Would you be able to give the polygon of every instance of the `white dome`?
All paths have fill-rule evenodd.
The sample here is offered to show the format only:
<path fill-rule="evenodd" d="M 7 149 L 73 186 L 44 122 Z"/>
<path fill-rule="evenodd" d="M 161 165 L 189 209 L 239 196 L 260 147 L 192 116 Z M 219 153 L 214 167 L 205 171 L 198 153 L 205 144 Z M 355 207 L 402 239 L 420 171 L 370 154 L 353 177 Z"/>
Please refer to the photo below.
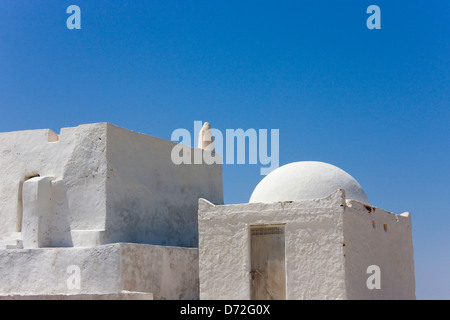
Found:
<path fill-rule="evenodd" d="M 339 189 L 344 189 L 347 199 L 355 200 L 363 203 L 369 205 L 369 201 L 364 191 L 357 181 L 350 175 L 338 167 L 323 162 L 305 161 L 287 164 L 273 171 L 263 179 L 259 183 L 254 190 L 249 202 L 252 203 L 270 203 L 282 201 L 294 201 L 298 200 L 324 198 L 328 196 Z"/>

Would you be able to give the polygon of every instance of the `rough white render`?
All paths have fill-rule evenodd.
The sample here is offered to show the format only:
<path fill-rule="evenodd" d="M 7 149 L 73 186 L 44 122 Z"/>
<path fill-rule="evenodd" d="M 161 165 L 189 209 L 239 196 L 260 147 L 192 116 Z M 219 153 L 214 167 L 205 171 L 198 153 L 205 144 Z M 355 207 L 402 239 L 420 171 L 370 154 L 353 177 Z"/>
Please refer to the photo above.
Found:
<path fill-rule="evenodd" d="M 222 165 L 175 165 L 171 160 L 171 152 L 176 143 L 123 129 L 105 122 L 62 129 L 60 135 L 48 130 L 33 130 L 0 134 L 0 299 L 198 299 L 198 198 L 205 197 L 217 203 L 223 203 Z M 67 268 L 73 264 L 81 268 L 81 288 L 75 291 L 67 286 Z M 198 149 L 188 149 L 191 154 L 205 151 Z"/>
<path fill-rule="evenodd" d="M 199 243 L 200 299 L 250 299 L 250 226 L 259 225 L 285 224 L 286 299 L 415 299 L 413 252 L 411 234 L 411 222 L 408 215 L 400 216 L 354 201 L 346 203 L 344 190 L 339 190 L 325 198 L 274 203 L 257 203 L 216 206 L 201 198 L 199 206 Z M 377 264 L 381 269 L 382 288 L 374 291 L 367 288 L 366 282 L 370 274 L 366 273 L 368 265 Z M 372 226 L 372 220 L 376 220 L 376 231 Z M 383 229 L 384 224 L 388 224 L 387 232 Z"/>
<path fill-rule="evenodd" d="M 285 224 L 286 299 L 345 299 L 345 278 L 343 248 L 343 205 L 342 193 L 338 192 L 323 199 L 269 204 L 259 203 L 216 206 L 201 198 L 199 206 L 199 235 L 200 299 L 250 299 L 250 241 L 249 227 L 255 225 Z"/>
<path fill-rule="evenodd" d="M 349 174 L 343 170 L 333 165 L 327 163 L 315 161 L 301 161 L 287 164 L 274 170 L 268 175 L 262 179 L 253 192 L 250 199 L 249 203 L 270 203 L 282 201 L 293 201 L 322 198 L 326 197 L 330 194 L 339 189 L 345 189 L 347 198 L 367 204 L 370 204 L 368 199 L 363 189 L 357 181 Z"/>
<path fill-rule="evenodd" d="M 111 125 L 108 125 L 108 145 L 107 160 L 108 168 L 106 196 L 106 208 L 107 212 L 105 242 L 133 242 L 175 246 L 198 247 L 198 229 L 197 225 L 198 211 L 198 199 L 205 196 L 214 203 L 223 204 L 222 165 L 190 164 L 176 165 L 172 163 L 171 152 L 175 143 L 146 135 L 137 133 Z"/>
<path fill-rule="evenodd" d="M 124 243 L 117 243 L 88 248 L 58 248 L 10 250 L 0 250 L 0 299 L 39 299 L 43 298 L 66 299 L 198 299 L 198 251 L 194 248 L 186 248 Z M 69 266 L 76 266 L 80 268 L 80 289 L 68 287 L 67 282 L 72 275 L 68 270 Z"/>
<path fill-rule="evenodd" d="M 411 217 L 409 213 L 397 215 L 378 208 L 365 205 L 355 201 L 348 201 L 344 214 L 344 243 L 347 296 L 350 299 L 415 299 L 415 276 L 413 250 Z M 369 276 L 366 268 L 371 265 L 376 265 L 380 267 L 381 275 L 381 290 L 367 290 L 366 281 Z"/>
<path fill-rule="evenodd" d="M 53 211 L 46 213 L 53 216 L 58 223 L 57 229 L 64 230 L 65 236 L 55 234 L 54 246 L 72 246 L 69 230 L 83 230 L 104 229 L 106 192 L 105 180 L 107 171 L 106 164 L 106 124 L 96 124 L 62 129 L 59 137 L 50 130 L 35 130 L 5 133 L 0 133 L 0 221 L 0 247 L 14 245 L 21 239 L 22 223 L 22 189 L 25 181 L 36 176 L 51 178 L 55 188 Z"/>
<path fill-rule="evenodd" d="M 107 123 L 98 123 L 62 129 L 59 136 L 50 130 L 35 130 L 6 133 L 0 133 L 0 204 L 0 248 L 19 248 L 23 245 L 27 248 L 50 247 L 85 247 L 118 242 L 132 242 L 163 245 L 194 247 L 198 246 L 197 212 L 198 198 L 205 197 L 216 203 L 223 203 L 222 170 L 221 165 L 174 165 L 170 159 L 173 142 L 130 131 Z"/>

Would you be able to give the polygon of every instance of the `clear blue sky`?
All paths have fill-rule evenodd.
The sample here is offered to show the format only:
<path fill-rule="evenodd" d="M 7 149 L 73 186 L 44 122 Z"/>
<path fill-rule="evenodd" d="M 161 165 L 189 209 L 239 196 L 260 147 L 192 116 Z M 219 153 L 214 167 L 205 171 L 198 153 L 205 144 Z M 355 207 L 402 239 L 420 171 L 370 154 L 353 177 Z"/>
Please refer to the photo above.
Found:
<path fill-rule="evenodd" d="M 409 0 L 386 1 L 382 0 L 313 1 L 179 0 L 174 1 L 0 0 L 0 131 L 50 128 L 57 132 L 63 127 L 96 122 L 110 122 L 129 129 L 168 139 L 176 128 L 193 129 L 193 120 L 209 121 L 216 129 L 280 129 L 280 164 L 304 160 L 329 162 L 347 171 L 361 183 L 373 205 L 395 213 L 412 212 L 417 294 L 418 299 L 450 299 L 450 132 L 450 2 L 442 0 L 417 1 Z M 247 202 L 253 189 L 260 180 L 259 165 L 224 165 L 225 202 L 230 203 Z M 81 7 L 82 30 L 68 30 L 66 9 L 71 3 Z M 373 3 L 381 8 L 381 30 L 370 30 L 366 27 L 367 7 Z"/>

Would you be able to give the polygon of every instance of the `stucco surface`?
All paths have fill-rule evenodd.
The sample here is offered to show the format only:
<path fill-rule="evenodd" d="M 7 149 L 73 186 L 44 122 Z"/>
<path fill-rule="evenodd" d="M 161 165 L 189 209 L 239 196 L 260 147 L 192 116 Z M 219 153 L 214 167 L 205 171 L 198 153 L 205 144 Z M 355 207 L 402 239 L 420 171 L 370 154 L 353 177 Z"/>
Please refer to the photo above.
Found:
<path fill-rule="evenodd" d="M 415 281 L 414 258 L 412 235 L 412 225 L 410 213 L 398 215 L 375 207 L 364 205 L 355 201 L 348 201 L 344 214 L 344 229 L 346 285 L 348 299 L 415 299 Z M 380 267 L 380 279 L 381 289 L 368 290 L 366 282 L 371 273 L 367 274 L 367 268 L 372 265 Z"/>
<path fill-rule="evenodd" d="M 107 201 L 107 210 L 106 229 L 104 242 L 133 242 L 175 246 L 198 247 L 198 230 L 197 226 L 198 206 L 198 199 L 202 197 L 209 198 L 214 203 L 223 204 L 222 165 L 190 164 L 174 165 L 171 160 L 171 151 L 175 144 L 169 141 L 130 131 L 113 125 L 108 125 L 108 145 L 107 160 L 108 168 L 106 197 Z"/>
<path fill-rule="evenodd" d="M 106 215 L 106 156 L 106 124 L 94 124 L 62 129 L 59 136 L 50 130 L 34 130 L 5 133 L 0 133 L 0 221 L 0 248 L 13 243 L 21 236 L 23 210 L 22 201 L 22 191 L 24 182 L 33 177 L 50 177 L 54 186 L 52 212 L 46 212 L 54 217 L 54 223 L 67 223 L 72 230 L 103 229 Z M 57 235 L 60 240 L 57 245 L 64 246 L 71 246 L 70 238 L 61 239 L 61 235 Z"/>
<path fill-rule="evenodd" d="M 200 299 L 250 299 L 250 227 L 261 225 L 284 225 L 285 230 L 286 290 L 286 299 L 415 299 L 415 282 L 411 224 L 410 214 L 396 215 L 354 200 L 346 200 L 345 191 L 341 189 L 324 198 L 289 202 L 237 204 L 233 205 L 214 205 L 205 200 L 200 199 L 199 220 L 199 235 Z M 381 271 L 381 289 L 370 289 L 366 282 L 373 273 L 367 273 L 368 266 L 377 265 Z"/>
<path fill-rule="evenodd" d="M 321 199 L 268 204 L 260 203 L 216 206 L 202 199 L 199 208 L 199 231 L 200 299 L 250 299 L 250 243 L 249 226 L 285 224 L 286 278 L 286 299 L 345 299 L 345 280 L 343 246 L 343 222 L 344 200 L 342 191 L 338 191 L 326 198 Z"/>
<path fill-rule="evenodd" d="M 218 204 L 223 203 L 222 166 L 201 164 L 176 165 L 171 162 L 171 152 L 176 143 L 123 129 L 108 123 L 97 123 L 62 129 L 60 136 L 49 130 L 33 130 L 0 134 L 0 221 L 0 248 L 73 247 L 86 247 L 118 242 L 127 242 L 190 247 L 198 247 L 197 211 L 199 197 L 205 197 Z"/>
<path fill-rule="evenodd" d="M 98 246 L 93 248 L 63 248 L 41 249 L 7 250 L 0 250 L 0 296 L 8 297 L 39 296 L 55 296 L 77 295 L 81 297 L 85 295 L 116 295 L 123 291 L 154 295 L 154 299 L 198 299 L 198 249 L 121 243 Z M 68 287 L 67 282 L 72 275 L 67 269 L 71 266 L 77 266 L 80 271 L 80 289 Z"/>

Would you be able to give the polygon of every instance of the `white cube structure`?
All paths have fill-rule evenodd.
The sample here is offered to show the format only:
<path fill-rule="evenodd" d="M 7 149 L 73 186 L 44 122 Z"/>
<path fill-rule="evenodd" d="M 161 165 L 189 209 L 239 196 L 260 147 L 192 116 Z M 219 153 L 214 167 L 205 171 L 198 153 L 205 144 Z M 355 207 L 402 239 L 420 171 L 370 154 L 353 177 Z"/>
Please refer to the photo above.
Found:
<path fill-rule="evenodd" d="M 369 205 L 365 193 L 356 181 L 336 167 L 321 163 L 300 162 L 288 165 L 277 169 L 264 178 L 255 190 L 249 204 L 215 205 L 202 198 L 199 203 L 199 247 L 200 299 L 246 300 L 285 299 L 294 300 L 309 299 L 415 299 L 415 284 L 411 219 L 409 213 L 397 215 Z M 352 198 L 359 197 L 363 202 L 347 198 L 345 189 L 339 189 L 325 197 L 323 192 L 329 192 L 329 186 L 352 186 Z"/>
<path fill-rule="evenodd" d="M 23 237 L 24 248 L 43 247 L 85 247 L 118 242 L 130 242 L 160 245 L 194 247 L 198 246 L 197 213 L 198 198 L 203 197 L 217 203 L 223 203 L 222 170 L 221 165 L 174 165 L 171 160 L 171 151 L 175 143 L 124 129 L 108 123 L 100 123 L 62 129 L 59 136 L 49 130 L 36 130 L 6 133 L 0 133 L 0 247 L 13 246 Z"/>
<path fill-rule="evenodd" d="M 129 243 L 116 243 L 86 248 L 52 248 L 0 250 L 0 299 L 28 299 L 113 300 L 123 299 L 144 300 L 186 300 L 198 299 L 198 250 L 194 248 L 188 248 Z"/>
<path fill-rule="evenodd" d="M 35 130 L 0 133 L 0 296 L 12 298 L 46 296 L 61 299 L 65 297 L 84 298 L 115 298 L 198 299 L 198 198 L 205 197 L 216 203 L 223 203 L 222 166 L 205 164 L 177 165 L 171 161 L 171 152 L 176 143 L 123 129 L 108 123 L 97 123 L 62 129 L 59 136 L 50 130 Z M 74 291 L 67 286 L 66 279 L 71 276 L 66 271 L 69 266 L 79 267 L 81 287 Z M 203 150 L 195 148 L 185 148 L 192 155 Z"/>

